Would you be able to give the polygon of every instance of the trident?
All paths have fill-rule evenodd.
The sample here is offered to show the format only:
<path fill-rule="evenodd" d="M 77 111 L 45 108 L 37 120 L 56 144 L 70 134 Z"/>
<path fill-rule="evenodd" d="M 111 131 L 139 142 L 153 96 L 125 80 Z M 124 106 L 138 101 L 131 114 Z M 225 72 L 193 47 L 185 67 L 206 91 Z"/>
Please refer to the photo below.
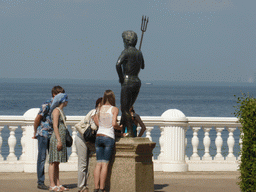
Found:
<path fill-rule="evenodd" d="M 139 50 L 141 50 L 141 48 L 143 37 L 145 31 L 146 33 L 147 25 L 149 20 L 149 16 L 146 20 L 146 15 L 145 17 L 143 16 L 142 15 L 142 19 L 141 28 L 142 34 L 140 43 Z"/>

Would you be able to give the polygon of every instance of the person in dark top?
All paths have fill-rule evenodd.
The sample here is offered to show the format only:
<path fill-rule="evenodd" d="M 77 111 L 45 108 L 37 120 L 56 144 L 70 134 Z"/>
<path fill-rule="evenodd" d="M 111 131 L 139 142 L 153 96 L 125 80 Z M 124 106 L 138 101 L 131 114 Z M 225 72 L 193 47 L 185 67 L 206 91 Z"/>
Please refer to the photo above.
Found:
<path fill-rule="evenodd" d="M 145 125 L 138 114 L 134 112 L 136 111 L 134 109 L 132 106 L 130 109 L 130 113 L 132 117 L 132 125 L 134 136 L 135 137 L 137 137 L 138 134 L 138 137 L 141 137 L 144 133 L 146 129 L 146 126 Z M 125 127 L 123 136 L 126 137 L 127 133 L 127 127 Z M 138 124 L 141 128 L 140 132 L 141 133 L 137 134 L 137 130 Z"/>

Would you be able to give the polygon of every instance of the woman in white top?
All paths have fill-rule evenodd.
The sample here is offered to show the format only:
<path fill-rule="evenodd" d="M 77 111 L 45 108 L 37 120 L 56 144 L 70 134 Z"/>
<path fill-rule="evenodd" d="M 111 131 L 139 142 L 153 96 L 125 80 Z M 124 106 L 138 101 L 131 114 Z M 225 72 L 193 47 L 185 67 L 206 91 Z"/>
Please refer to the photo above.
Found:
<path fill-rule="evenodd" d="M 105 183 L 107 175 L 108 170 L 108 166 L 115 144 L 115 138 L 114 129 L 121 130 L 122 130 L 122 126 L 117 125 L 117 116 L 119 111 L 117 107 L 115 107 L 115 96 L 112 90 L 106 90 L 103 97 L 102 104 L 99 108 L 98 111 L 97 116 L 96 114 L 94 118 L 95 124 L 99 127 L 98 129 L 95 143 L 97 163 L 94 172 L 94 182 L 95 188 L 94 192 L 104 192 L 105 190 Z"/>

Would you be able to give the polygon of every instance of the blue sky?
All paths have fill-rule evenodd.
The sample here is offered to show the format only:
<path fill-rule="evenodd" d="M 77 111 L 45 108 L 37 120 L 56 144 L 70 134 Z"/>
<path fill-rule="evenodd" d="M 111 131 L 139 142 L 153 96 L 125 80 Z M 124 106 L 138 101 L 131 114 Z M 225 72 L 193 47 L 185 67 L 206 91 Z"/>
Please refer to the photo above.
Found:
<path fill-rule="evenodd" d="M 131 0 L 127 1 L 117 0 L 32 0 L 0 0 L 0 30 L 1 34 L 0 39 L 1 52 L 0 63 L 0 78 L 57 78 L 80 79 L 118 80 L 115 65 L 118 57 L 123 49 L 123 44 L 121 35 L 124 30 L 133 30 L 138 34 L 139 40 L 137 46 L 138 48 L 141 35 L 140 27 L 142 14 L 149 17 L 148 27 L 143 39 L 142 50 L 145 62 L 145 69 L 140 72 L 141 81 L 153 81 L 157 80 L 176 81 L 239 82 L 256 82 L 256 24 L 256 0 L 199 0 L 143 0 L 139 1 Z"/>

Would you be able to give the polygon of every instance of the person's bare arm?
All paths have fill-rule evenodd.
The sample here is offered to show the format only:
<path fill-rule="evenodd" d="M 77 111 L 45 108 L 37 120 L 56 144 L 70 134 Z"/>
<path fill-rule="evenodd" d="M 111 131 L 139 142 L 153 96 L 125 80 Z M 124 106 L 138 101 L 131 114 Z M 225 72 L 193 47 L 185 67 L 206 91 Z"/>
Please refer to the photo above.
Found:
<path fill-rule="evenodd" d="M 59 152 L 62 148 L 62 144 L 61 139 L 59 132 L 58 126 L 59 122 L 60 111 L 56 108 L 55 108 L 52 113 L 53 119 L 52 118 L 53 123 L 53 127 L 54 131 L 57 141 L 57 149 Z"/>
<path fill-rule="evenodd" d="M 112 121 L 112 125 L 114 128 L 114 129 L 118 130 L 122 130 L 123 128 L 122 124 L 120 127 L 117 123 L 117 118 L 119 110 L 117 107 L 113 107 L 112 110 L 113 117 Z"/>
<path fill-rule="evenodd" d="M 145 124 L 143 122 L 138 114 L 136 114 L 135 119 L 139 124 L 141 128 L 140 132 L 138 136 L 139 137 L 141 137 L 144 133 L 146 130 Z"/>
<path fill-rule="evenodd" d="M 37 129 L 40 124 L 42 117 L 42 116 L 38 114 L 35 119 L 34 122 L 34 134 L 32 138 L 35 139 L 36 139 L 36 135 Z"/>

